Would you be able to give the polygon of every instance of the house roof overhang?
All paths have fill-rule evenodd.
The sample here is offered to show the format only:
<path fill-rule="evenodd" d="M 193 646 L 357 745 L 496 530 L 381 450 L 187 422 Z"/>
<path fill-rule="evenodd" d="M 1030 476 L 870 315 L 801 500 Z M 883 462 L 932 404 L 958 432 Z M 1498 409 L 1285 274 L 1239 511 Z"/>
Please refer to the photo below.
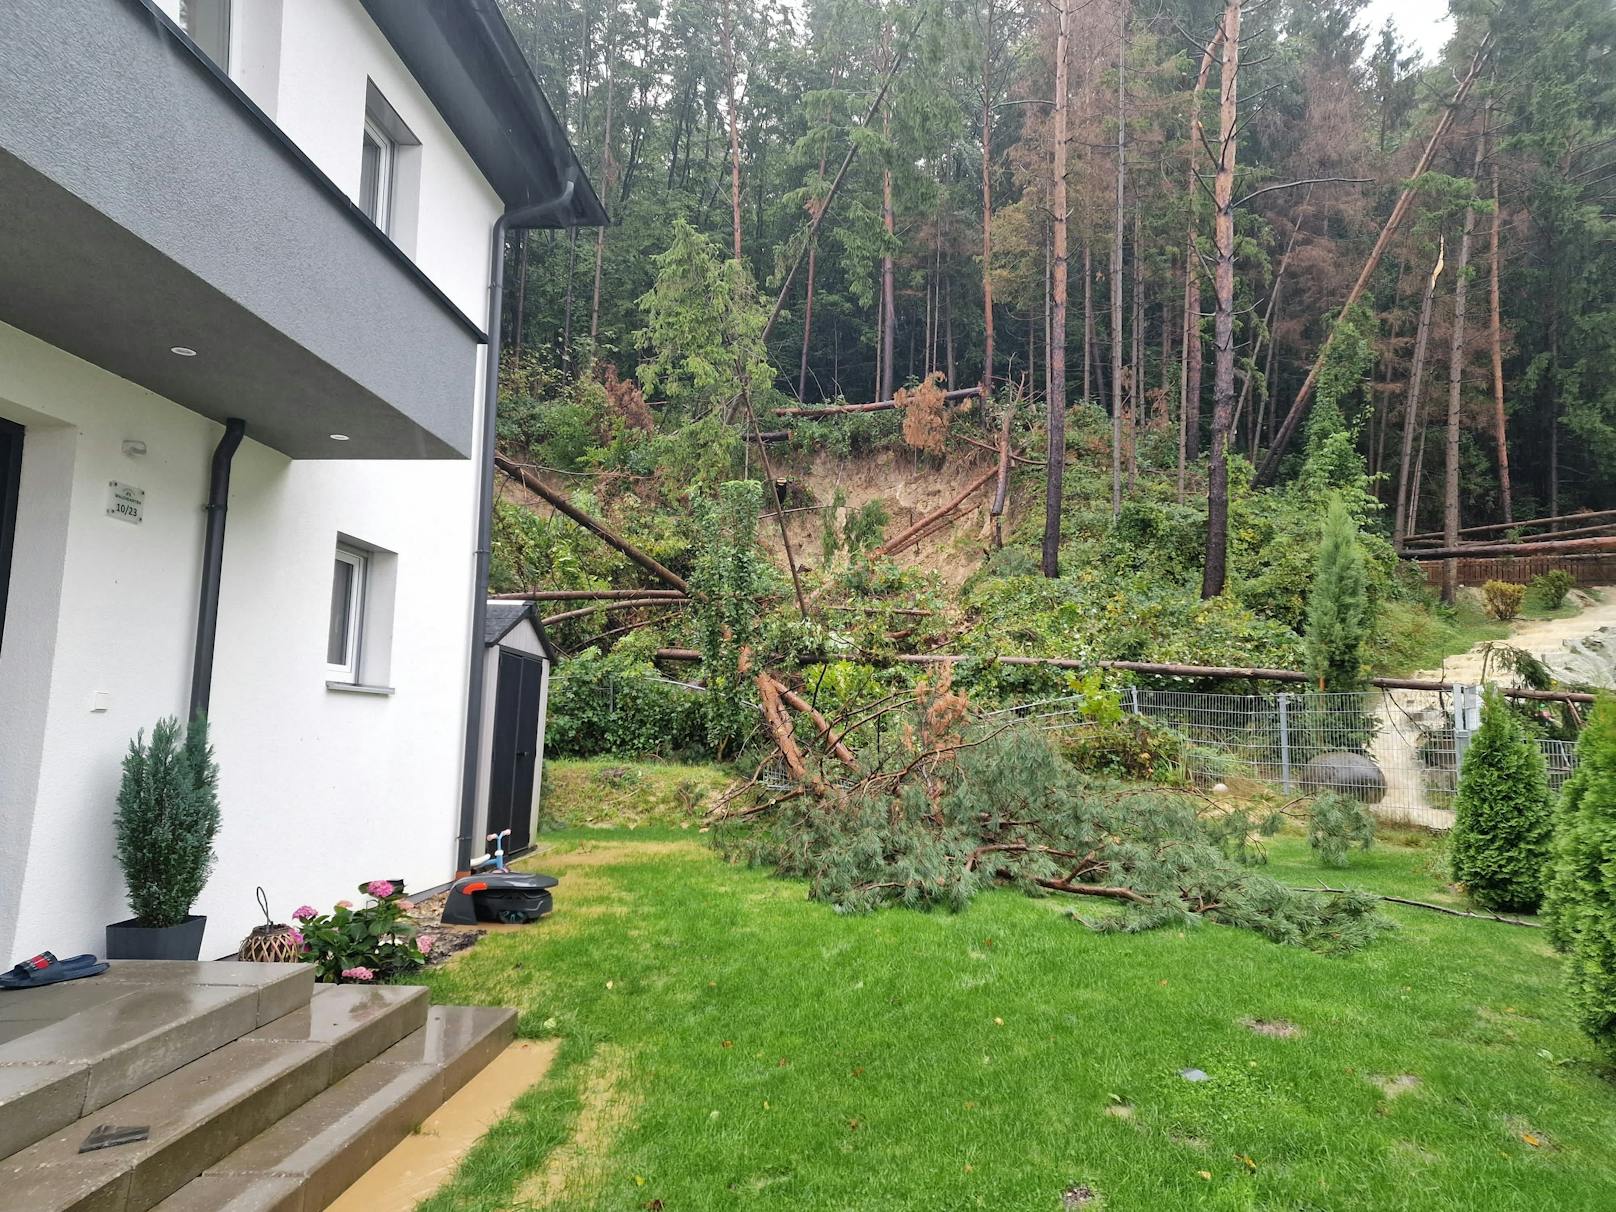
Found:
<path fill-rule="evenodd" d="M 523 226 L 549 227 L 598 226 L 608 223 L 607 215 L 495 0 L 361 0 L 363 6 L 511 212 L 540 207 L 544 212 Z"/>

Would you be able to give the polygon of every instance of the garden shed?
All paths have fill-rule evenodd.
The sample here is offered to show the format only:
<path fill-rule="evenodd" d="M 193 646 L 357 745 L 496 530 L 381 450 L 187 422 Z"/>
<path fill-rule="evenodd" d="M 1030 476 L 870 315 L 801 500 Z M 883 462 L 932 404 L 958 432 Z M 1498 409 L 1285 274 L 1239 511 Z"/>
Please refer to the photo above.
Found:
<path fill-rule="evenodd" d="M 505 848 L 508 852 L 526 849 L 533 841 L 541 792 L 545 724 L 550 670 L 557 657 L 533 602 L 490 601 L 487 605 L 484 632 L 484 719 L 492 722 L 483 732 L 479 766 L 477 829 L 472 851 L 481 849 L 475 843 L 488 834 L 510 829 Z"/>

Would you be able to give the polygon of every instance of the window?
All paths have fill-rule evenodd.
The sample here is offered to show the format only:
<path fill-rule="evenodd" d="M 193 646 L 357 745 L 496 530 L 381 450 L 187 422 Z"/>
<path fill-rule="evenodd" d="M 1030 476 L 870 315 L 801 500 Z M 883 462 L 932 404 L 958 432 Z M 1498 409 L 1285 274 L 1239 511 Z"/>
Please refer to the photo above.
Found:
<path fill-rule="evenodd" d="M 384 232 L 391 231 L 391 208 L 397 152 L 397 144 L 381 127 L 368 113 L 363 127 L 359 207 Z"/>
<path fill-rule="evenodd" d="M 327 665 L 331 681 L 358 683 L 364 629 L 366 585 L 369 568 L 368 554 L 339 544 L 335 552 L 327 651 Z"/>
<path fill-rule="evenodd" d="M 397 554 L 339 532 L 335 546 L 328 623 L 326 661 L 328 690 L 390 695 L 391 656 L 398 561 Z"/>
<path fill-rule="evenodd" d="M 400 249 L 413 256 L 418 213 L 421 143 L 372 81 L 367 81 L 364 117 L 361 135 L 360 176 L 356 204 Z"/>
<path fill-rule="evenodd" d="M 179 8 L 179 24 L 204 53 L 222 69 L 228 70 L 231 15 L 231 0 L 181 0 Z"/>

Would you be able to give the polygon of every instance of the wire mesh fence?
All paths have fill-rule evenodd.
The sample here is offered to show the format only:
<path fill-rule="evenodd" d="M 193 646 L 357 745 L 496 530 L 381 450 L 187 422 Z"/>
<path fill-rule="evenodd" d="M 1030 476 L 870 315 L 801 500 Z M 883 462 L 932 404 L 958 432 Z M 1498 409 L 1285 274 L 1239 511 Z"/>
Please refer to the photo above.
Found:
<path fill-rule="evenodd" d="M 1362 799 L 1382 820 L 1439 829 L 1452 826 L 1452 802 L 1468 741 L 1480 722 L 1480 687 L 1458 685 L 1442 692 L 1391 690 L 1360 693 L 1282 692 L 1264 696 L 1127 688 L 1121 704 L 1126 713 L 1149 721 L 1155 731 L 1175 739 L 1186 775 L 1206 785 L 1257 783 L 1300 797 L 1335 791 Z M 1054 731 L 1079 726 L 1088 718 L 1083 698 L 1077 696 L 1020 705 L 1007 711 Z M 1551 791 L 1557 792 L 1576 767 L 1573 742 L 1545 738 L 1538 741 L 1546 760 Z"/>

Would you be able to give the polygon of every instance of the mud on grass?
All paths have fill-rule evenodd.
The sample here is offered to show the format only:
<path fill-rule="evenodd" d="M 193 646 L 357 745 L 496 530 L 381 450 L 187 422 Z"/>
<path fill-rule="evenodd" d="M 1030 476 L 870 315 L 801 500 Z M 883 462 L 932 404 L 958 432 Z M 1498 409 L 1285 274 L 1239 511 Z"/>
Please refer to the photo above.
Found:
<path fill-rule="evenodd" d="M 491 934 L 454 966 L 427 974 L 436 1000 L 517 1004 L 522 1034 L 561 1040 L 556 1065 L 475 1150 L 427 1212 L 552 1206 L 578 1210 L 689 1209 L 1060 1209 L 1071 1190 L 1092 1191 L 1103 1209 L 1393 1209 L 1468 1212 L 1485 1191 L 1488 1211 L 1616 1207 L 1616 1092 L 1563 1010 L 1558 963 L 1528 931 L 1389 906 L 1401 929 L 1358 954 L 1334 960 L 1219 927 L 1099 936 L 1011 890 L 986 893 L 961 914 L 891 911 L 851 918 L 806 900 L 803 886 L 721 863 L 689 833 L 569 833 L 531 866 L 561 875 L 555 916 L 527 931 Z M 1370 851 L 1330 880 L 1431 900 L 1435 884 L 1418 850 L 1389 846 Z M 1290 883 L 1320 882 L 1320 871 L 1300 840 L 1277 838 L 1268 872 Z M 1272 1039 L 1246 1022 L 1292 1024 L 1300 1035 Z M 1376 1079 L 1417 1078 L 1393 1099 Z M 1184 1068 L 1202 1068 L 1211 1080 L 1185 1082 Z M 1509 1032 L 1476 1028 L 1503 1016 Z"/>

